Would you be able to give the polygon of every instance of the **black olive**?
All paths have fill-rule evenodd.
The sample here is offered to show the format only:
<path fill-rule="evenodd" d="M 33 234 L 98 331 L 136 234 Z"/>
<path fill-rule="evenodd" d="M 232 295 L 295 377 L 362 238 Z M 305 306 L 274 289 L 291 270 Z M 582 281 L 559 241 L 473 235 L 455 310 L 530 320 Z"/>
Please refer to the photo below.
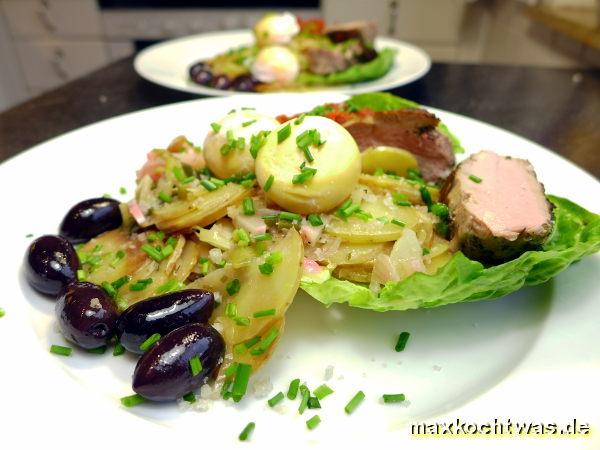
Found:
<path fill-rule="evenodd" d="M 192 80 L 196 83 L 202 85 L 209 85 L 212 81 L 214 76 L 208 67 L 205 68 L 199 71 L 192 76 Z"/>
<path fill-rule="evenodd" d="M 226 90 L 230 88 L 231 84 L 231 82 L 229 78 L 225 75 L 217 75 L 213 80 L 212 85 L 215 89 Z"/>
<path fill-rule="evenodd" d="M 136 366 L 133 377 L 133 390 L 145 398 L 156 401 L 173 401 L 201 386 L 207 377 L 211 376 L 222 361 L 224 355 L 225 345 L 223 338 L 212 326 L 195 323 L 185 325 L 164 336 L 149 350 L 140 358 Z M 202 366 L 198 373 L 194 375 L 189 361 L 197 356 Z"/>
<path fill-rule="evenodd" d="M 59 295 L 65 286 L 76 279 L 76 274 L 79 267 L 79 260 L 73 247 L 67 240 L 62 237 L 54 235 L 45 235 L 33 241 L 28 248 L 25 258 L 25 269 L 26 279 L 33 288 L 42 293 L 55 296 Z"/>
<path fill-rule="evenodd" d="M 115 333 L 118 314 L 114 303 L 99 286 L 85 282 L 75 282 L 68 285 L 56 304 L 56 313 L 60 329 L 65 338 L 83 348 L 89 349 L 99 347 L 105 344 Z"/>
<path fill-rule="evenodd" d="M 84 242 L 102 233 L 119 227 L 122 223 L 122 217 L 118 201 L 113 199 L 101 198 L 95 198 L 82 201 L 71 208 L 64 218 L 60 226 L 59 234 L 67 239 L 74 244 Z"/>
<path fill-rule="evenodd" d="M 199 62 L 194 64 L 189 68 L 189 74 L 190 78 L 194 79 L 197 74 L 202 71 L 203 71 L 208 68 L 207 64 L 203 62 Z"/>
<path fill-rule="evenodd" d="M 236 91 L 247 92 L 254 92 L 257 82 L 258 81 L 251 76 L 245 75 L 240 75 L 233 80 L 231 84 L 231 89 Z"/>
<path fill-rule="evenodd" d="M 153 334 L 157 333 L 163 336 L 175 329 L 189 323 L 206 323 L 211 316 L 214 306 L 214 295 L 207 291 L 196 289 L 188 289 L 150 298 L 134 304 L 122 313 L 117 324 L 117 334 L 122 345 L 128 350 L 134 353 L 143 353 L 139 346 Z"/>

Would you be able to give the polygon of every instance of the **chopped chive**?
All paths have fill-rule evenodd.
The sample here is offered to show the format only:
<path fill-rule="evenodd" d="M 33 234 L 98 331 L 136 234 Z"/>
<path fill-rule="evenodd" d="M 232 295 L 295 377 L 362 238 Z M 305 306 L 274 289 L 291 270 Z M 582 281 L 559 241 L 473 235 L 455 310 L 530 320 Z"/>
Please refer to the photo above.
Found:
<path fill-rule="evenodd" d="M 248 326 L 250 322 L 250 319 L 246 317 L 237 316 L 233 319 L 237 326 Z"/>
<path fill-rule="evenodd" d="M 115 256 L 113 260 L 110 264 L 110 265 L 112 268 L 116 268 L 119 263 L 125 256 L 125 252 L 122 250 L 118 250 L 115 254 Z"/>
<path fill-rule="evenodd" d="M 158 196 L 161 201 L 165 203 L 171 203 L 173 200 L 172 196 L 163 191 L 161 191 Z"/>
<path fill-rule="evenodd" d="M 212 182 L 208 180 L 201 180 L 200 183 L 203 187 L 209 191 L 213 191 L 217 189 L 217 186 Z"/>
<path fill-rule="evenodd" d="M 253 238 L 255 242 L 258 242 L 272 240 L 273 238 L 272 234 L 268 233 L 264 233 L 264 234 L 255 235 Z"/>
<path fill-rule="evenodd" d="M 425 205 L 429 207 L 432 205 L 432 199 L 431 194 L 427 188 L 426 186 L 421 186 L 419 190 L 421 195 L 421 197 Z"/>
<path fill-rule="evenodd" d="M 171 255 L 174 251 L 174 249 L 172 245 L 168 244 L 161 250 L 161 253 L 163 257 L 163 259 Z"/>
<path fill-rule="evenodd" d="M 264 275 L 268 275 L 272 274 L 274 269 L 272 264 L 267 262 L 266 262 L 262 264 L 258 265 L 260 273 Z"/>
<path fill-rule="evenodd" d="M 397 342 L 395 346 L 395 350 L 396 352 L 400 352 L 404 350 L 407 342 L 411 333 L 405 331 L 401 332 L 398 338 Z"/>
<path fill-rule="evenodd" d="M 252 198 L 245 198 L 243 201 L 243 209 L 244 215 L 246 215 L 250 216 L 255 214 L 254 202 L 253 202 Z"/>
<path fill-rule="evenodd" d="M 166 246 L 167 245 L 174 247 L 176 246 L 178 240 L 176 236 L 170 236 L 166 242 Z"/>
<path fill-rule="evenodd" d="M 87 277 L 87 275 L 86 271 L 82 269 L 78 269 L 77 272 L 77 277 L 78 281 L 85 281 Z"/>
<path fill-rule="evenodd" d="M 72 352 L 72 348 L 64 346 L 56 345 L 51 345 L 50 350 L 50 352 L 58 355 L 65 356 L 70 356 Z"/>
<path fill-rule="evenodd" d="M 202 363 L 198 355 L 194 355 L 189 361 L 189 365 L 192 376 L 194 377 L 201 373 L 203 369 Z"/>
<path fill-rule="evenodd" d="M 220 124 L 214 122 L 210 124 L 211 128 L 213 129 L 214 133 L 219 133 L 222 127 Z"/>
<path fill-rule="evenodd" d="M 297 174 L 292 177 L 292 183 L 295 184 L 301 184 L 305 183 L 309 181 L 314 177 L 317 172 L 317 169 L 305 167 L 303 167 L 300 174 Z"/>
<path fill-rule="evenodd" d="M 402 227 L 405 227 L 406 225 L 405 223 L 395 218 L 394 217 L 391 221 L 392 224 Z"/>
<path fill-rule="evenodd" d="M 348 217 L 360 210 L 360 205 L 358 204 L 351 204 L 351 205 L 341 211 L 343 215 L 343 216 Z"/>
<path fill-rule="evenodd" d="M 182 286 L 180 282 L 175 279 L 171 279 L 156 289 L 155 293 L 159 295 L 179 290 Z"/>
<path fill-rule="evenodd" d="M 319 226 L 324 225 L 320 216 L 316 214 L 309 214 L 307 218 L 308 222 L 313 226 Z"/>
<path fill-rule="evenodd" d="M 253 315 L 254 318 L 258 318 L 271 316 L 275 315 L 276 311 L 275 307 L 271 309 L 265 310 L 255 312 Z"/>
<path fill-rule="evenodd" d="M 383 394 L 382 398 L 383 398 L 384 403 L 397 403 L 402 402 L 406 399 L 404 394 Z"/>
<path fill-rule="evenodd" d="M 435 215 L 443 219 L 448 217 L 449 215 L 449 210 L 447 206 L 445 204 L 441 203 L 436 203 L 431 205 L 431 212 Z"/>
<path fill-rule="evenodd" d="M 323 384 L 316 388 L 313 392 L 316 398 L 320 400 L 321 400 L 334 392 L 330 387 L 325 384 Z"/>
<path fill-rule="evenodd" d="M 347 414 L 352 414 L 353 412 L 365 398 L 365 394 L 361 391 L 358 391 L 355 395 L 348 403 L 345 407 L 344 409 Z"/>
<path fill-rule="evenodd" d="M 128 275 L 124 275 L 126 276 L 121 277 L 115 281 L 111 283 L 113 288 L 116 290 L 118 290 L 119 289 L 130 281 L 130 277 Z"/>
<path fill-rule="evenodd" d="M 145 252 L 150 258 L 157 262 L 163 261 L 161 260 L 165 258 L 163 257 L 162 253 L 155 248 L 148 244 L 145 244 L 141 246 L 141 250 Z"/>
<path fill-rule="evenodd" d="M 145 340 L 139 347 L 140 350 L 145 352 L 146 351 L 155 345 L 161 337 L 162 336 L 158 333 L 154 333 Z"/>
<path fill-rule="evenodd" d="M 289 122 L 288 124 L 278 130 L 277 135 L 277 143 L 279 144 L 281 143 L 289 137 L 291 133 L 291 125 Z"/>
<path fill-rule="evenodd" d="M 284 399 L 284 395 L 281 391 L 267 401 L 268 404 L 271 408 L 278 404 L 279 403 Z"/>
<path fill-rule="evenodd" d="M 224 375 L 227 377 L 231 377 L 236 374 L 238 363 L 232 363 L 225 369 L 224 370 Z"/>
<path fill-rule="evenodd" d="M 267 178 L 267 180 L 263 188 L 264 193 L 265 192 L 268 192 L 272 186 L 272 185 L 274 181 L 274 177 L 275 176 L 271 175 Z"/>
<path fill-rule="evenodd" d="M 226 289 L 227 293 L 231 296 L 233 296 L 239 292 L 241 285 L 239 279 L 234 279 L 226 285 Z"/>
<path fill-rule="evenodd" d="M 5 311 L 4 309 L 0 307 L 0 318 L 5 316 Z"/>
<path fill-rule="evenodd" d="M 112 284 L 106 281 L 101 283 L 101 286 L 104 290 L 110 297 L 114 299 L 117 295 L 117 291 L 116 290 L 112 285 Z"/>
<path fill-rule="evenodd" d="M 25 236 L 26 238 L 30 238 L 34 236 L 32 235 L 34 234 L 30 233 Z"/>
<path fill-rule="evenodd" d="M 300 125 L 303 121 L 307 114 L 303 113 L 295 119 L 294 122 L 295 125 Z"/>
<path fill-rule="evenodd" d="M 249 120 L 251 121 L 244 122 L 242 123 L 242 127 L 247 127 L 255 123 L 257 121 L 255 120 Z"/>
<path fill-rule="evenodd" d="M 317 414 L 306 421 L 306 425 L 309 430 L 313 430 L 314 429 L 320 424 L 321 420 L 319 416 Z"/>
<path fill-rule="evenodd" d="M 249 422 L 239 435 L 239 440 L 242 441 L 247 441 L 250 436 L 255 428 L 255 423 L 253 422 Z"/>
<path fill-rule="evenodd" d="M 152 284 L 153 280 L 152 278 L 148 278 L 146 279 L 141 279 L 130 285 L 129 288 L 130 291 L 141 291 L 145 289 L 148 285 Z"/>
<path fill-rule="evenodd" d="M 258 345 L 249 352 L 253 355 L 257 356 L 262 354 L 268 349 L 278 336 L 279 332 L 278 328 L 273 327 Z"/>
<path fill-rule="evenodd" d="M 113 356 L 119 356 L 124 354 L 125 353 L 125 349 L 123 345 L 119 342 L 117 342 L 114 347 L 113 350 Z"/>
<path fill-rule="evenodd" d="M 153 242 L 158 240 L 162 241 L 164 239 L 165 235 L 163 231 L 160 231 L 156 232 L 152 232 L 148 233 L 147 238 L 147 239 L 149 242 Z"/>
<path fill-rule="evenodd" d="M 252 337 L 254 338 L 249 339 L 242 344 L 247 348 L 250 348 L 256 344 L 260 341 L 260 337 L 258 336 Z"/>
<path fill-rule="evenodd" d="M 225 311 L 225 315 L 230 318 L 233 318 L 237 316 L 237 305 L 234 303 L 228 303 L 226 306 Z"/>
<path fill-rule="evenodd" d="M 283 259 L 283 256 L 281 252 L 277 251 L 272 253 L 266 258 L 266 262 L 270 264 L 275 265 L 281 263 Z"/>
<path fill-rule="evenodd" d="M 123 397 L 120 400 L 121 404 L 126 407 L 133 407 L 140 404 L 146 402 L 145 398 L 138 394 L 134 394 L 129 396 Z"/>
<path fill-rule="evenodd" d="M 254 184 L 254 180 L 244 180 L 239 184 L 242 185 L 244 187 L 249 188 L 253 186 Z"/>
<path fill-rule="evenodd" d="M 359 210 L 359 211 L 354 214 L 355 216 L 362 220 L 366 222 L 372 219 L 372 215 L 369 213 L 364 212 Z"/>
<path fill-rule="evenodd" d="M 383 169 L 384 168 L 379 167 L 378 169 L 377 167 L 373 173 L 374 176 L 383 176 L 385 173 Z"/>
<path fill-rule="evenodd" d="M 248 364 L 242 363 L 238 363 L 236 371 L 235 377 L 231 391 L 233 400 L 234 399 L 235 402 L 239 402 L 246 392 L 252 368 L 252 366 Z"/>
<path fill-rule="evenodd" d="M 226 183 L 222 180 L 217 178 L 211 177 L 210 180 L 215 186 L 219 187 L 223 187 Z"/>
<path fill-rule="evenodd" d="M 284 211 L 284 212 L 279 213 L 278 217 L 282 220 L 291 221 L 289 222 L 297 221 L 301 221 L 302 217 L 300 214 L 293 213 Z"/>
<path fill-rule="evenodd" d="M 196 402 L 196 397 L 194 393 L 193 392 L 189 392 L 182 397 L 184 401 L 185 401 L 192 404 Z"/>
<path fill-rule="evenodd" d="M 425 256 L 430 254 L 430 250 L 427 248 L 423 248 L 422 251 L 422 255 Z"/>
<path fill-rule="evenodd" d="M 310 396 L 310 392 L 306 385 L 301 385 L 299 388 L 301 395 L 301 402 L 297 411 L 301 414 L 303 414 L 307 407 Z"/>
<path fill-rule="evenodd" d="M 180 182 L 182 182 L 186 177 L 185 171 L 184 171 L 182 167 L 178 166 L 174 167 L 173 166 L 172 172 L 176 179 Z"/>
<path fill-rule="evenodd" d="M 300 378 L 299 380 L 298 378 L 291 381 L 288 389 L 287 396 L 288 399 L 293 400 L 297 397 L 298 390 L 300 385 Z"/>
<path fill-rule="evenodd" d="M 309 410 L 310 409 L 320 409 L 321 407 L 319 400 L 316 396 L 312 397 L 309 397 L 307 404 Z"/>
<path fill-rule="evenodd" d="M 314 160 L 314 158 L 308 147 L 303 147 L 302 149 L 304 153 L 305 157 L 308 162 L 313 162 Z"/>
<path fill-rule="evenodd" d="M 399 206 L 412 206 L 411 202 L 410 202 L 405 194 L 393 192 L 392 195 L 393 203 Z"/>
<path fill-rule="evenodd" d="M 419 181 L 423 181 L 421 172 L 418 169 L 410 168 L 407 171 L 407 178 L 412 180 Z"/>
<path fill-rule="evenodd" d="M 119 189 L 119 193 L 122 195 L 126 195 L 127 193 L 127 191 L 125 187 L 120 187 Z"/>
<path fill-rule="evenodd" d="M 89 353 L 96 354 L 103 354 L 106 352 L 107 348 L 106 344 L 98 347 L 85 350 Z"/>
<path fill-rule="evenodd" d="M 469 178 L 472 181 L 479 184 L 480 183 L 482 182 L 482 178 L 479 177 L 475 175 L 469 175 L 468 179 Z"/>

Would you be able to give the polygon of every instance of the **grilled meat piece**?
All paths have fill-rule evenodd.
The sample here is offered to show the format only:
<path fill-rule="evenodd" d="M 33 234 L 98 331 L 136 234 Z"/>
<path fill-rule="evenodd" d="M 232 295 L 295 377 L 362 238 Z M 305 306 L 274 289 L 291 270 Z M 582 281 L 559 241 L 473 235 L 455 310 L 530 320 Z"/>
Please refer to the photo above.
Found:
<path fill-rule="evenodd" d="M 377 32 L 377 27 L 375 22 L 365 21 L 353 21 L 348 23 L 336 24 L 326 28 L 324 32 L 332 41 L 337 43 L 352 39 L 357 39 L 365 44 L 370 45 L 374 42 Z"/>
<path fill-rule="evenodd" d="M 352 59 L 348 58 L 339 50 L 328 49 L 324 48 L 312 47 L 305 52 L 308 58 L 310 72 L 321 75 L 325 75 L 345 70 L 351 65 Z"/>
<path fill-rule="evenodd" d="M 545 196 L 543 185 L 538 181 L 532 165 L 526 160 L 501 156 L 489 151 L 481 151 L 459 164 L 447 180 L 441 192 L 441 198 L 449 207 L 454 237 L 458 240 L 462 251 L 470 258 L 491 264 L 503 262 L 517 257 L 525 251 L 538 249 L 552 232 L 552 221 L 551 206 Z"/>

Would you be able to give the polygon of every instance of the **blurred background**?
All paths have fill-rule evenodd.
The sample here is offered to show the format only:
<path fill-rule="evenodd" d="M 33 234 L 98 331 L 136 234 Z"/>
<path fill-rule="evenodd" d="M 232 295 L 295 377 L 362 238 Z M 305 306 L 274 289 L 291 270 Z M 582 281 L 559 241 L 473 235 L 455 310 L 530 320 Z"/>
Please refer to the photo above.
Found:
<path fill-rule="evenodd" d="M 506 64 L 545 67 L 584 68 L 600 66 L 600 0 L 250 0 L 0 0 L 0 111 L 43 92 L 59 86 L 159 41 L 191 34 L 231 29 L 249 28 L 267 11 L 288 10 L 305 18 L 321 17 L 330 23 L 368 18 L 377 22 L 380 34 L 408 41 L 424 48 L 435 62 L 454 62 L 472 64 Z"/>

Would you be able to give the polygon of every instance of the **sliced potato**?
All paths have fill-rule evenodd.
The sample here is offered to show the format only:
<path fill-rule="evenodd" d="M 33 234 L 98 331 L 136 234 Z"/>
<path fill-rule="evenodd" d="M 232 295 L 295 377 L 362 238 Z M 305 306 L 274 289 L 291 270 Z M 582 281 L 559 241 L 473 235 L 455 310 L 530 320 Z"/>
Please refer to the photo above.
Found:
<path fill-rule="evenodd" d="M 378 254 L 385 253 L 389 253 L 390 247 L 384 243 L 366 244 L 345 243 L 345 242 L 341 244 L 336 252 L 326 257 L 319 262 L 325 262 L 332 265 L 338 266 L 371 264 L 371 266 Z"/>
<path fill-rule="evenodd" d="M 189 229 L 195 226 L 200 227 L 206 226 L 225 216 L 227 212 L 228 207 L 237 203 L 251 194 L 252 189 L 234 183 L 230 183 L 201 197 L 191 202 L 182 202 L 188 210 L 183 214 L 174 217 L 164 213 L 160 208 L 154 212 L 154 218 L 157 228 L 170 232 Z"/>
<path fill-rule="evenodd" d="M 413 154 L 403 149 L 397 147 L 381 146 L 367 148 L 361 153 L 362 163 L 362 173 L 372 174 L 378 169 L 386 172 L 390 171 L 399 176 L 406 176 L 409 169 L 418 169 L 418 164 L 416 159 Z"/>
<path fill-rule="evenodd" d="M 422 205 L 424 204 L 419 190 L 420 186 L 419 184 L 406 179 L 401 178 L 399 179 L 386 176 L 376 176 L 362 173 L 359 178 L 359 183 L 369 187 L 376 193 L 384 194 L 388 192 L 395 192 L 404 194 L 411 203 L 415 205 Z M 439 198 L 439 189 L 434 187 L 428 186 L 427 188 L 431 195 L 433 201 L 437 202 Z"/>
<path fill-rule="evenodd" d="M 224 250 L 230 250 L 234 245 L 232 237 L 234 229 L 230 220 L 226 219 L 220 219 L 209 229 L 199 228 L 195 228 L 194 231 L 201 242 L 207 243 L 214 247 Z"/>
<path fill-rule="evenodd" d="M 372 265 L 342 266 L 338 267 L 333 271 L 333 275 L 337 278 L 351 281 L 355 282 L 366 283 L 370 283 L 372 271 L 374 266 Z"/>

